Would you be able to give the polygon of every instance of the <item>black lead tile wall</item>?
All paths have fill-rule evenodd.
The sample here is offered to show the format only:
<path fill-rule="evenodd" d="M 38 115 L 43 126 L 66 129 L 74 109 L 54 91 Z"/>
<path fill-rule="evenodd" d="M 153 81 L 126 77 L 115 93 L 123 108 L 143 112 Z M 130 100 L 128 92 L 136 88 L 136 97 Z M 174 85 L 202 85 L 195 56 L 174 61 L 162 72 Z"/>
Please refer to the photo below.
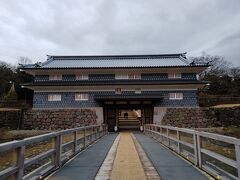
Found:
<path fill-rule="evenodd" d="M 141 79 L 144 80 L 168 80 L 168 74 L 166 73 L 147 73 L 149 74 L 144 73 L 142 74 L 141 75 Z M 115 74 L 89 74 L 89 78 L 90 82 L 92 80 L 96 81 L 97 80 L 114 80 L 115 78 Z M 196 80 L 196 73 L 182 73 L 182 77 L 181 80 Z M 35 82 L 45 81 L 49 81 L 49 75 L 36 75 L 35 78 Z M 76 81 L 76 77 L 74 74 L 70 74 L 68 75 L 62 75 L 62 80 L 65 81 Z"/>
<path fill-rule="evenodd" d="M 75 93 L 73 92 L 53 92 L 55 93 L 49 92 L 34 92 L 33 108 L 71 108 L 92 107 L 100 107 L 101 105 L 100 103 L 94 100 L 94 95 L 115 95 L 115 91 L 105 91 L 103 92 L 89 92 L 89 100 L 85 101 L 76 101 L 75 98 Z M 188 91 L 142 91 L 140 95 L 144 97 L 146 95 L 153 95 L 158 96 L 163 98 L 157 102 L 155 106 L 162 107 L 186 107 L 193 106 L 193 107 L 198 105 L 196 91 L 190 90 Z M 181 100 L 169 100 L 169 93 L 171 93 L 172 92 L 182 92 L 183 94 L 183 99 Z M 48 95 L 51 94 L 61 94 L 61 101 L 48 101 Z M 133 95 L 136 93 L 133 91 L 122 91 L 123 95 Z"/>

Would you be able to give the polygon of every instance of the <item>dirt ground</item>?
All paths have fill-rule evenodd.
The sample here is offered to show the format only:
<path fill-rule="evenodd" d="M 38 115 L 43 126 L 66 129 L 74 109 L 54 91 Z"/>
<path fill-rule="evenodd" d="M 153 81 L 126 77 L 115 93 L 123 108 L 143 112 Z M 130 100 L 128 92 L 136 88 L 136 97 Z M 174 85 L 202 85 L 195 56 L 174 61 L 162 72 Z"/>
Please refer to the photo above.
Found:
<path fill-rule="evenodd" d="M 51 132 L 52 131 L 44 130 L 14 130 L 0 129 L 0 143 L 8 142 L 8 141 L 24 139 L 25 138 L 34 136 L 43 134 Z"/>

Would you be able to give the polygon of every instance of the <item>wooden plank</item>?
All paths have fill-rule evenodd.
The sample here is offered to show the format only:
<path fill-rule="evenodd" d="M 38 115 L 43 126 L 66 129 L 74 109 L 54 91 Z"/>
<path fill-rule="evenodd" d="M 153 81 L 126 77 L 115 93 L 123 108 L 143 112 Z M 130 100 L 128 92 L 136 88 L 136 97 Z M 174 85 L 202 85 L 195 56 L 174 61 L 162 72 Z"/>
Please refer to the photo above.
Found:
<path fill-rule="evenodd" d="M 202 165 L 202 169 L 210 174 L 214 177 L 218 179 L 229 179 L 229 177 L 233 178 L 231 179 L 239 180 L 237 177 L 220 168 L 216 168 L 223 173 L 224 173 L 229 176 L 230 177 L 223 176 L 220 175 L 219 172 L 218 172 L 210 167 L 206 165 Z"/>
<path fill-rule="evenodd" d="M 0 146 L 0 153 L 3 152 L 11 150 L 13 150 L 22 146 L 25 144 L 24 140 L 16 140 L 8 142 L 4 143 L 1 143 Z"/>
<path fill-rule="evenodd" d="M 233 167 L 237 168 L 237 162 L 233 160 L 221 155 L 211 151 L 205 149 L 201 149 L 201 152 L 211 157 L 220 161 Z"/>
<path fill-rule="evenodd" d="M 27 138 L 22 141 L 26 142 L 23 144 L 26 146 L 31 144 L 36 143 L 50 139 L 57 136 L 59 133 L 60 132 L 54 132 L 50 133 L 37 136 Z"/>
<path fill-rule="evenodd" d="M 62 148 L 64 148 L 69 145 L 75 143 L 74 140 L 72 141 L 70 141 L 66 143 L 62 144 Z"/>
<path fill-rule="evenodd" d="M 49 172 L 51 172 L 55 170 L 55 166 L 51 165 L 51 162 L 49 162 L 45 164 L 34 170 L 26 175 L 25 175 L 23 179 L 26 180 L 41 179 Z"/>
<path fill-rule="evenodd" d="M 33 164 L 40 160 L 50 156 L 54 154 L 55 153 L 55 149 L 50 149 L 52 150 L 49 150 L 38 155 L 26 160 L 24 163 L 24 166 L 25 168 L 28 167 Z"/>
<path fill-rule="evenodd" d="M 0 179 L 5 179 L 11 175 L 16 173 L 18 171 L 18 167 L 10 167 L 2 171 L 0 171 Z"/>
<path fill-rule="evenodd" d="M 205 132 L 196 131 L 196 133 L 203 137 L 209 138 L 212 139 L 219 141 L 220 141 L 231 144 L 235 144 L 240 145 L 240 139 L 235 138 L 233 137 L 227 136 L 216 134 Z"/>

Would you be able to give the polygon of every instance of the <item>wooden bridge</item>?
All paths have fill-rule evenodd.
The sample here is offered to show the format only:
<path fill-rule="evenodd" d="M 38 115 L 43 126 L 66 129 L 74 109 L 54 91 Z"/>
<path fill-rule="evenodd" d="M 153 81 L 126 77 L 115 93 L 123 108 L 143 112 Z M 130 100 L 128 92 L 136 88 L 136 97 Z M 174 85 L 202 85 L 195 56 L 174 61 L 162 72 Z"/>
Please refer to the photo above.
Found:
<path fill-rule="evenodd" d="M 161 179 L 209 179 L 213 178 L 222 179 L 240 179 L 240 140 L 236 138 L 188 129 L 149 124 L 144 126 L 144 132 L 132 132 L 108 133 L 107 125 L 89 126 L 59 131 L 22 140 L 0 144 L 0 179 L 42 179 L 44 178 L 52 180 L 57 179 L 63 180 L 78 179 Z"/>

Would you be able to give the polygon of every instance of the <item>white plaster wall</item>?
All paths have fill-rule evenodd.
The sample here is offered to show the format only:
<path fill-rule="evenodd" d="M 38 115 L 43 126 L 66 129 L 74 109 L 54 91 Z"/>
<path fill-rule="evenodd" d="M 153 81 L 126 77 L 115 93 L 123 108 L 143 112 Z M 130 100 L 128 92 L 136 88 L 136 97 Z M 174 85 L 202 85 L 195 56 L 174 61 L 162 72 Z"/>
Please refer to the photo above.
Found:
<path fill-rule="evenodd" d="M 159 107 L 154 107 L 154 111 L 153 122 L 155 124 L 159 124 L 160 125 L 165 114 L 166 114 L 167 108 Z"/>
<path fill-rule="evenodd" d="M 103 108 L 101 107 L 97 107 L 93 108 L 88 108 L 93 110 L 96 111 L 97 119 L 96 118 L 97 121 L 98 126 L 99 124 L 103 124 L 104 120 L 103 119 Z"/>

